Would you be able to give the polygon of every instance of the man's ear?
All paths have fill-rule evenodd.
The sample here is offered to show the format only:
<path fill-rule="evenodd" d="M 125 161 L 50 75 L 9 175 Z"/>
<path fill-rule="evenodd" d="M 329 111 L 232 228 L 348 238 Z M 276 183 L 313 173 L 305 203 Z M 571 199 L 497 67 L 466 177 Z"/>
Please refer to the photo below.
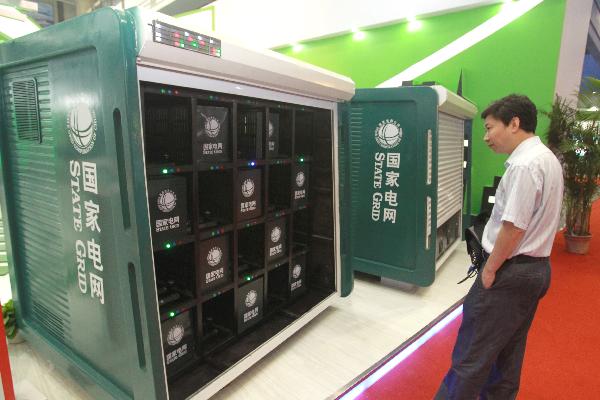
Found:
<path fill-rule="evenodd" d="M 512 118 L 509 124 L 509 126 L 511 129 L 511 131 L 516 132 L 519 130 L 520 126 L 520 118 L 516 116 Z"/>

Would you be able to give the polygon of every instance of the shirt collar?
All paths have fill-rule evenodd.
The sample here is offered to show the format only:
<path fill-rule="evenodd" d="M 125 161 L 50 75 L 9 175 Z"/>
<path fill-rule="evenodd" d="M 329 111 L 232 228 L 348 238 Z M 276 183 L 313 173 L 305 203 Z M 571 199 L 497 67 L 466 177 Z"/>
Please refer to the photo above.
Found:
<path fill-rule="evenodd" d="M 507 169 L 513 161 L 519 157 L 528 153 L 529 150 L 534 147 L 541 143 L 541 139 L 537 135 L 527 139 L 521 142 L 514 150 L 504 164 Z"/>

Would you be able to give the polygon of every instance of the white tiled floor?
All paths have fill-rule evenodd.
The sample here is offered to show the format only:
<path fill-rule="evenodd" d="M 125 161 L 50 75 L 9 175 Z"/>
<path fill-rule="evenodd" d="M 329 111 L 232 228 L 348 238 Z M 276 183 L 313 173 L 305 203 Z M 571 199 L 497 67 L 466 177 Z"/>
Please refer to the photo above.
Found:
<path fill-rule="evenodd" d="M 471 280 L 461 285 L 456 284 L 465 274 L 469 262 L 463 243 L 438 271 L 435 283 L 428 288 L 406 287 L 402 288 L 386 286 L 373 279 L 357 278 L 352 296 L 341 299 L 312 321 L 307 326 L 213 397 L 216 400 L 315 400 L 328 398 L 336 393 L 349 382 L 383 358 L 433 320 L 465 295 L 471 284 Z M 81 388 L 53 368 L 51 364 L 40 357 L 26 344 L 10 345 L 11 365 L 19 399 L 37 400 L 42 399 L 91 399 Z M 7 278 L 0 278 L 0 298 L 5 299 Z"/>

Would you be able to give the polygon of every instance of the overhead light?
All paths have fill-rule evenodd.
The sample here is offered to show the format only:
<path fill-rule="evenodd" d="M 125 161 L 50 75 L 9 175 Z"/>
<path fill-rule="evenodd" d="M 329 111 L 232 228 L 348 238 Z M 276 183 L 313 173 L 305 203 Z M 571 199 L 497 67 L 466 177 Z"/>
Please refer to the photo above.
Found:
<path fill-rule="evenodd" d="M 422 26 L 422 22 L 416 19 L 416 16 L 412 15 L 409 15 L 407 18 L 408 24 L 407 29 L 412 32 L 413 31 L 419 30 Z"/>
<path fill-rule="evenodd" d="M 417 20 L 413 20 L 415 21 L 410 21 L 408 24 L 408 30 L 412 32 L 421 29 L 422 26 L 422 22 Z"/>
<path fill-rule="evenodd" d="M 361 40 L 365 39 L 366 35 L 365 32 L 361 31 L 357 29 L 353 29 L 352 31 L 354 32 L 353 37 L 354 40 Z"/>

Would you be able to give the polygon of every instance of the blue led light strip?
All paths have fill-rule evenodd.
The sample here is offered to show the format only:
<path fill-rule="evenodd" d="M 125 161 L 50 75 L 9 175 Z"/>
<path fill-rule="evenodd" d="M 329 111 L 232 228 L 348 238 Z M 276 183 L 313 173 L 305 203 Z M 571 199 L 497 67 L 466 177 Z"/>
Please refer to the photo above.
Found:
<path fill-rule="evenodd" d="M 432 337 L 439 332 L 462 313 L 463 306 L 460 305 L 412 343 L 379 367 L 371 374 L 347 392 L 338 398 L 338 400 L 351 400 L 355 399 L 359 396 L 366 390 L 373 385 L 394 368 L 423 345 Z"/>

